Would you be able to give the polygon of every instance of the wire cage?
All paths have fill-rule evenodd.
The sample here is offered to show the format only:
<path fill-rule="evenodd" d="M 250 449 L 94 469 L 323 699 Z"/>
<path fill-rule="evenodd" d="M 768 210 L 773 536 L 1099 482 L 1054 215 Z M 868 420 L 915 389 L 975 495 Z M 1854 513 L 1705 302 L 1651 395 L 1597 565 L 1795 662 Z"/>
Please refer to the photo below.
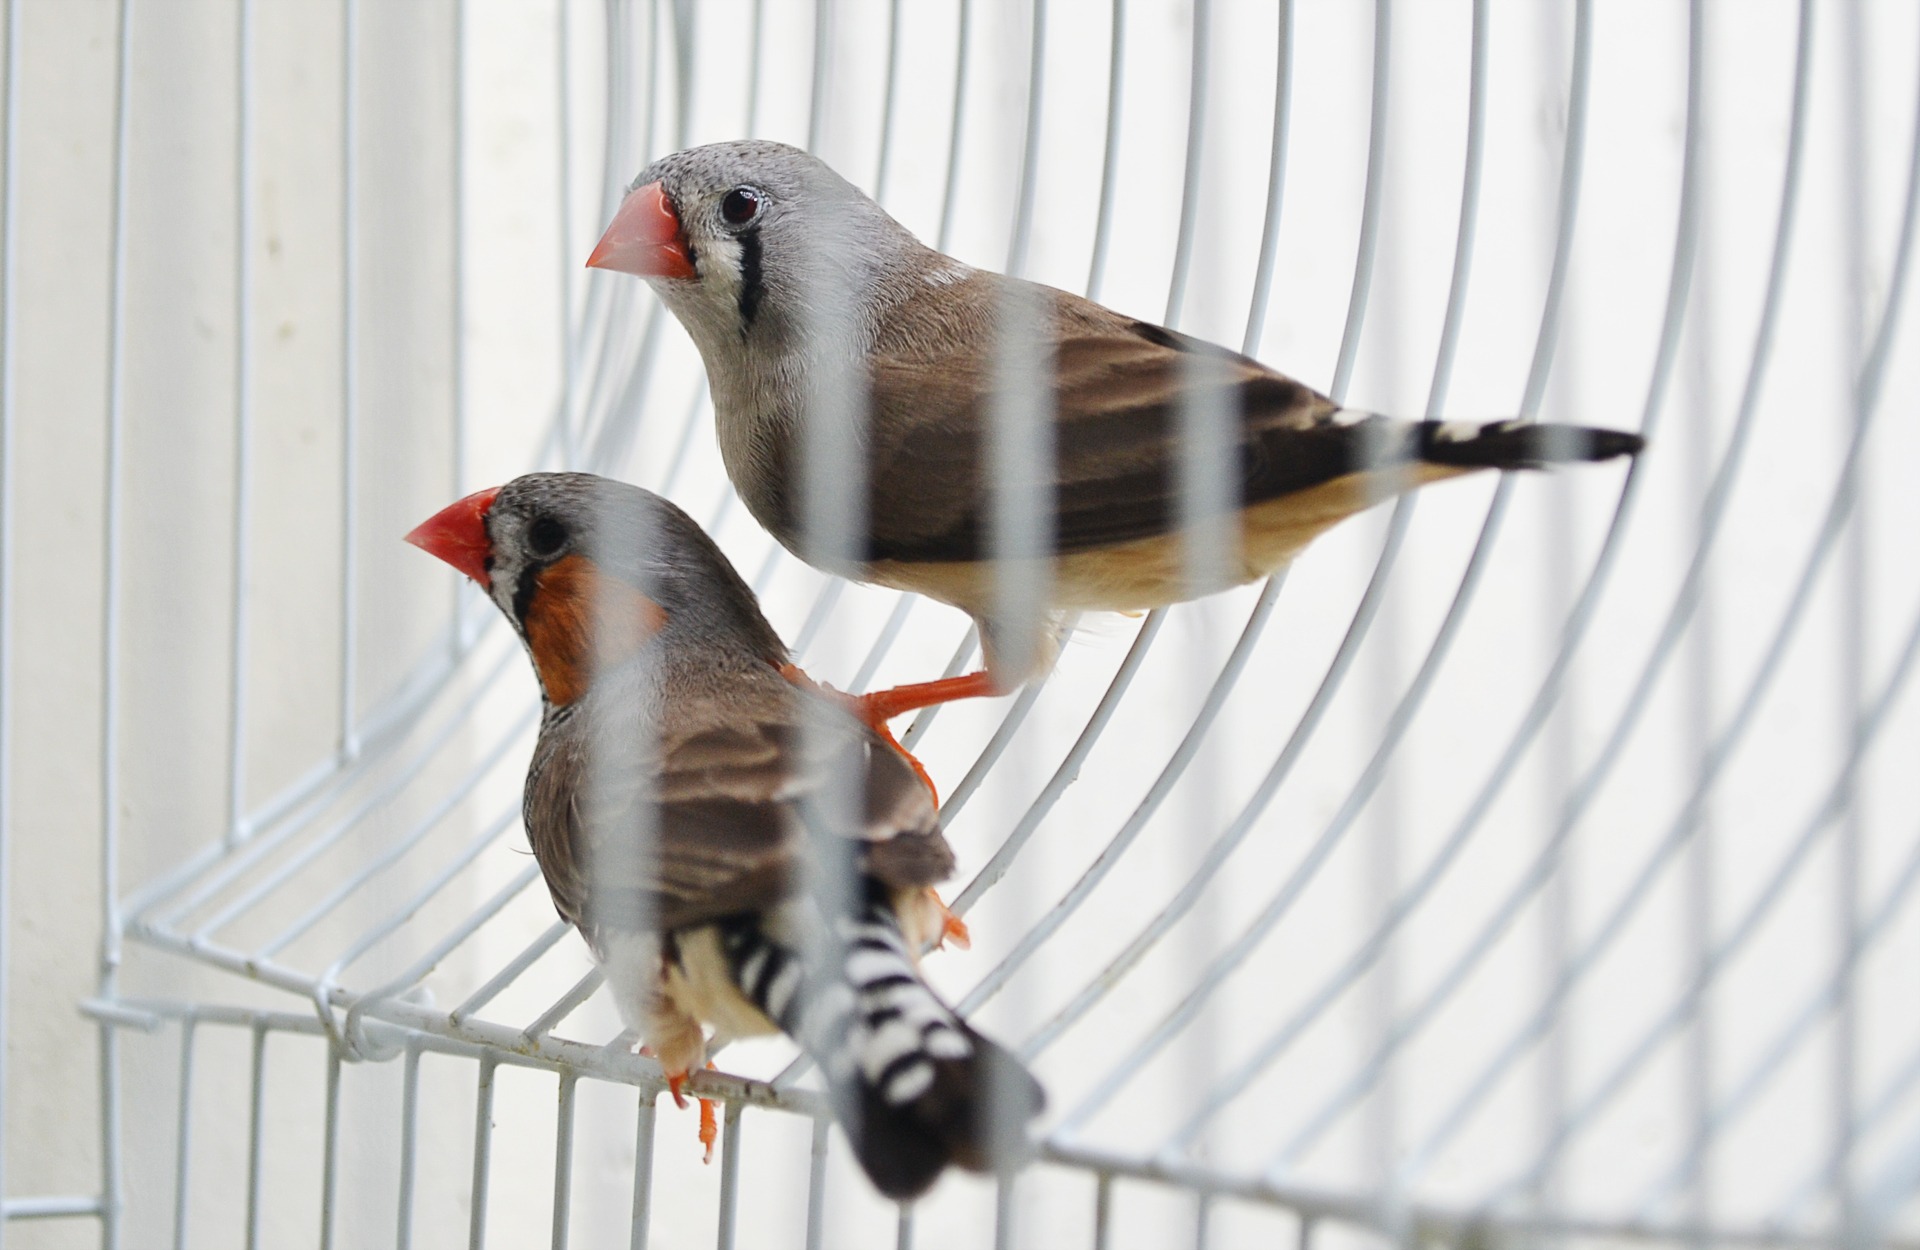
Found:
<path fill-rule="evenodd" d="M 1920 769 L 1916 370 L 1909 282 L 1920 175 L 1920 9 L 1899 0 L 1373 0 L 814 0 L 299 0 L 7 0 L 0 364 L 0 1002 L 5 1024 L 0 1238 L 19 1246 L 1246 1246 L 1404 1243 L 1920 1245 Z M 1034 1164 L 1002 1181 L 954 1174 L 912 1207 L 884 1203 L 864 1181 L 786 1042 L 737 1044 L 695 1086 L 724 1108 L 719 1158 L 707 1166 L 651 1061 L 629 1052 L 582 943 L 557 921 L 519 830 L 518 795 L 538 708 L 518 645 L 487 602 L 397 540 L 454 496 L 537 467 L 589 467 L 663 492 L 716 534 L 814 676 L 853 691 L 964 669 L 977 644 L 958 612 L 815 573 L 781 551 L 738 506 L 719 464 L 699 357 L 641 283 L 579 266 L 632 175 L 661 152 L 740 134 L 782 138 L 820 154 L 934 246 L 1250 352 L 1350 404 L 1406 415 L 1560 418 L 1643 430 L 1650 448 L 1635 464 L 1450 483 L 1347 522 L 1269 582 L 1135 619 L 1085 620 L 1049 677 L 1012 697 L 922 712 L 903 736 L 940 782 L 974 949 L 929 956 L 927 975 L 965 1014 L 1027 1058 L 1051 1096 Z"/>

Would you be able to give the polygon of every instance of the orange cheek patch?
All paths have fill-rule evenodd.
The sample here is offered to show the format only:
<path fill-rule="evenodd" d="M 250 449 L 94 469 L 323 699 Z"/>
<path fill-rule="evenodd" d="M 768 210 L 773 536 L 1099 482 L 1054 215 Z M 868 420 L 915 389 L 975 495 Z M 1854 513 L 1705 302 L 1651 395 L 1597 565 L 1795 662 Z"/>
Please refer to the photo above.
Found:
<path fill-rule="evenodd" d="M 524 624 L 531 654 L 550 703 L 567 705 L 585 693 L 596 669 L 614 666 L 630 658 L 665 623 L 666 612 L 655 602 L 622 580 L 602 575 L 588 558 L 571 554 L 539 573 Z"/>

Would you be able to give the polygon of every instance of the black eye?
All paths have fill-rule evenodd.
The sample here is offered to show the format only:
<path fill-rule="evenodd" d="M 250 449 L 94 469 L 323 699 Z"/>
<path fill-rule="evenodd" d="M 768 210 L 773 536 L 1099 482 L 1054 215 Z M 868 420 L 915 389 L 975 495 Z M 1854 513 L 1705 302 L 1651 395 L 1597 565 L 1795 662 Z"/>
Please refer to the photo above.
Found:
<path fill-rule="evenodd" d="M 546 557 L 558 552 L 568 539 L 568 533 L 564 525 L 551 517 L 540 517 L 533 522 L 526 533 L 529 550 L 538 557 Z"/>
<path fill-rule="evenodd" d="M 729 192 L 722 201 L 721 210 L 724 219 L 730 224 L 738 226 L 746 224 L 756 216 L 761 206 L 761 195 L 750 187 L 738 187 Z"/>

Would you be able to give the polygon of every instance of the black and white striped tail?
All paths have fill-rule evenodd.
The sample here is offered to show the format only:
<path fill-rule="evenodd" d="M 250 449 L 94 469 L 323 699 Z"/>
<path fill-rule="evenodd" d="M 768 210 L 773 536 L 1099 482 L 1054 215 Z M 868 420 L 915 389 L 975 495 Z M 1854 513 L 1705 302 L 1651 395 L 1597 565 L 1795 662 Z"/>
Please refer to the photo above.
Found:
<path fill-rule="evenodd" d="M 1536 469 L 1564 463 L 1594 462 L 1639 454 L 1645 443 L 1639 434 L 1603 428 L 1509 420 L 1484 423 L 1470 421 L 1402 420 L 1347 410 L 1336 414 L 1332 425 L 1346 433 L 1346 463 L 1337 472 L 1365 471 L 1386 465 L 1416 462 L 1463 468 Z"/>
<path fill-rule="evenodd" d="M 1412 424 L 1418 459 L 1431 464 L 1509 469 L 1543 468 L 1558 463 L 1594 462 L 1639 454 L 1645 443 L 1641 436 L 1630 432 L 1583 426 L 1507 421 L 1489 423 L 1422 421 Z"/>
<path fill-rule="evenodd" d="M 842 918 L 839 927 L 840 970 L 832 977 L 809 976 L 803 954 L 768 937 L 755 917 L 741 917 L 722 926 L 724 950 L 734 978 L 746 996 L 821 1065 L 838 1116 L 863 1167 L 878 1189 L 893 1199 L 906 1199 L 924 1192 L 950 1162 L 981 1171 L 1015 1161 L 1025 1152 L 1026 1122 L 1045 1101 L 1038 1084 L 1011 1054 L 967 1027 L 916 975 L 892 907 L 873 890 L 858 916 Z"/>

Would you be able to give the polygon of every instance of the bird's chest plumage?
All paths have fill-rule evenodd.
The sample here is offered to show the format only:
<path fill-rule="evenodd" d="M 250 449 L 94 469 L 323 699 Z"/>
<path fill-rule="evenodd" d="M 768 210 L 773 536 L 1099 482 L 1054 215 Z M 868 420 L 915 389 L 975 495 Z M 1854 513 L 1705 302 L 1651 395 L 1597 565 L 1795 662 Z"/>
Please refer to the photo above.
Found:
<path fill-rule="evenodd" d="M 868 382 L 864 367 L 814 363 L 797 353 L 748 350 L 723 360 L 708 358 L 717 440 L 727 474 L 753 517 L 789 549 L 798 551 L 804 517 L 803 485 L 808 476 L 804 462 L 811 434 L 825 434 L 820 447 L 834 458 L 825 485 L 854 484 L 866 440 L 858 425 L 865 407 Z M 822 377 L 837 381 L 838 385 L 821 386 Z"/>

